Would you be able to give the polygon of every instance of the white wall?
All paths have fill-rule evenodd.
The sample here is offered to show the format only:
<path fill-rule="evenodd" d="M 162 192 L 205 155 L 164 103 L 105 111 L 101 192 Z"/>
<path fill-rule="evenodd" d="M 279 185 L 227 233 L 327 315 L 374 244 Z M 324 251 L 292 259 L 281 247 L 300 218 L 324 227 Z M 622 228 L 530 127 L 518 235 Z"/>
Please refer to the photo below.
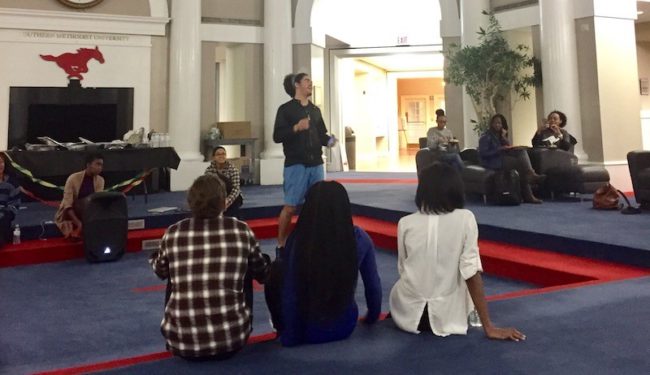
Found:
<path fill-rule="evenodd" d="M 53 62 L 43 61 L 38 54 L 58 55 L 67 52 L 74 52 L 79 48 L 92 48 L 98 46 L 104 57 L 106 63 L 102 64 L 94 60 L 89 61 L 89 72 L 84 74 L 83 87 L 134 87 L 134 111 L 133 124 L 135 128 L 142 127 L 149 130 L 151 55 L 151 37 L 147 36 L 69 32 L 32 31 L 27 30 L 0 30 L 0 86 L 0 149 L 6 149 L 9 120 L 9 87 L 66 87 L 68 83 L 67 74 Z"/>
<path fill-rule="evenodd" d="M 529 87 L 530 98 L 526 100 L 520 98 L 513 92 L 511 95 L 511 122 L 510 126 L 511 130 L 512 142 L 515 145 L 525 145 L 530 146 L 532 138 L 537 129 L 538 120 L 536 110 L 536 96 L 534 87 Z M 530 29 L 521 29 L 506 32 L 506 38 L 513 49 L 520 43 L 529 47 L 529 56 L 532 56 L 532 48 L 533 44 L 532 37 L 532 33 Z M 529 68 L 522 74 L 533 74 L 533 68 Z"/>

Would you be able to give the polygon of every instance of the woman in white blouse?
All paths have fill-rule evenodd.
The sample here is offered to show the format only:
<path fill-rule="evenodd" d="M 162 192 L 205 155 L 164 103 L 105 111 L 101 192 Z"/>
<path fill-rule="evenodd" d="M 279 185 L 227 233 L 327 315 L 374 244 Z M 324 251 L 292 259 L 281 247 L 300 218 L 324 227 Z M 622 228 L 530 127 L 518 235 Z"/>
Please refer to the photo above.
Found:
<path fill-rule="evenodd" d="M 390 293 L 390 309 L 392 318 L 399 327 L 408 332 L 430 331 L 439 336 L 454 334 L 467 334 L 468 314 L 476 307 L 486 336 L 493 339 L 525 340 L 525 335 L 514 328 L 499 328 L 492 324 L 485 299 L 481 275 L 482 267 L 478 249 L 478 232 L 476 220 L 472 212 L 464 208 L 464 192 L 461 177 L 451 166 L 441 163 L 436 163 L 422 171 L 416 195 L 417 212 L 402 218 L 398 225 L 398 270 L 400 277 Z"/>

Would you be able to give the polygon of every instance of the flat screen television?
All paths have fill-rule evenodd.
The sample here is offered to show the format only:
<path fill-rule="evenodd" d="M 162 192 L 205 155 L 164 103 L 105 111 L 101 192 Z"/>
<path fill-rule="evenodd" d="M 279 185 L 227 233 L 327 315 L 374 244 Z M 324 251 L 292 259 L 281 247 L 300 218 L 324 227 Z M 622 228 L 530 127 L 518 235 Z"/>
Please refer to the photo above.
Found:
<path fill-rule="evenodd" d="M 47 136 L 61 142 L 79 142 L 79 136 L 95 142 L 108 142 L 121 138 L 123 134 L 118 134 L 117 123 L 117 104 L 75 104 L 71 105 L 49 104 L 30 104 L 29 108 L 27 134 L 27 143 L 41 143 L 36 137 Z"/>

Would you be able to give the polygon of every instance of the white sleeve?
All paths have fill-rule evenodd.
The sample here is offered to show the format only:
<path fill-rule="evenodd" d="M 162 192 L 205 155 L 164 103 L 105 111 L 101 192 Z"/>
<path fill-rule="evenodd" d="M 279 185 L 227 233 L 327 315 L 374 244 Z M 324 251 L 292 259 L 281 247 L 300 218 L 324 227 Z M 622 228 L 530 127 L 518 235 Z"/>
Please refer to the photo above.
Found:
<path fill-rule="evenodd" d="M 403 220 L 398 221 L 397 235 L 398 255 L 397 267 L 398 265 L 398 273 L 401 277 L 404 269 L 404 260 L 406 256 L 405 240 L 404 235 L 405 230 Z"/>
<path fill-rule="evenodd" d="M 464 280 L 468 279 L 475 275 L 478 272 L 482 272 L 482 266 L 478 246 L 478 227 L 474 216 L 470 211 L 469 214 L 465 219 L 465 224 L 464 226 L 465 230 L 464 241 L 459 264 L 459 270 Z"/>

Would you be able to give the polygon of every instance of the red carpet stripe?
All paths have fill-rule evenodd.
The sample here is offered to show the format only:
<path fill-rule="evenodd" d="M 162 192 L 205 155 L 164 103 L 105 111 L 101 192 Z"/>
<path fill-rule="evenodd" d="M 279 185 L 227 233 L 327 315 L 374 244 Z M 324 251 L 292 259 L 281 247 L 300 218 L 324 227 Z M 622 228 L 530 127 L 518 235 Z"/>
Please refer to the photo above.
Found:
<path fill-rule="evenodd" d="M 114 360 L 79 366 L 42 372 L 37 373 L 34 375 L 61 375 L 84 374 L 108 370 L 135 365 L 143 363 L 161 360 L 170 358 L 173 356 L 168 352 L 158 352 L 149 354 Z M 268 333 L 249 337 L 247 344 L 254 344 L 273 340 L 278 336 L 274 333 Z"/>

